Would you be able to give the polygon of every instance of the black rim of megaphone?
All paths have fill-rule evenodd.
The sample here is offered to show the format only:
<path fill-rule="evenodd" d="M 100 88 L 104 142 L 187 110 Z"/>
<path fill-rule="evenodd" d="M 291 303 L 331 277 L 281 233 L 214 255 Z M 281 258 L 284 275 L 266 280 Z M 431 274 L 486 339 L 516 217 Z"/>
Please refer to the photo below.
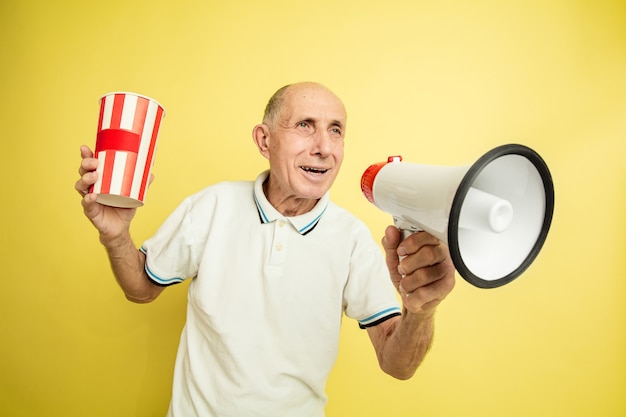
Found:
<path fill-rule="evenodd" d="M 452 260 L 458 273 L 469 283 L 480 288 L 495 288 L 507 284 L 522 274 L 534 260 L 540 251 L 546 239 L 552 219 L 554 206 L 554 188 L 550 172 L 544 160 L 533 150 L 523 145 L 515 144 L 507 144 L 495 148 L 488 152 L 472 165 L 462 180 L 454 197 L 449 219 L 450 223 L 448 227 L 448 243 Z M 519 267 L 504 277 L 494 280 L 486 280 L 474 275 L 465 264 L 461 256 L 458 239 L 458 224 L 461 208 L 466 195 L 478 175 L 489 163 L 498 158 L 510 154 L 524 156 L 535 166 L 543 182 L 546 203 L 544 219 L 540 234 L 535 244 L 524 261 Z"/>

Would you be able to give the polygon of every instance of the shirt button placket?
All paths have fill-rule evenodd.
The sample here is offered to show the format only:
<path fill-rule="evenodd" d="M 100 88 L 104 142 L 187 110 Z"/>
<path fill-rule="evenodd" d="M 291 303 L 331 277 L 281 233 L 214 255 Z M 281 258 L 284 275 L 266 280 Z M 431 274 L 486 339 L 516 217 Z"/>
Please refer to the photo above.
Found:
<path fill-rule="evenodd" d="M 274 239 L 272 245 L 272 250 L 270 262 L 273 265 L 279 265 L 284 263 L 285 256 L 286 250 L 286 244 L 289 230 L 287 222 L 283 219 L 280 219 L 275 222 L 274 231 Z"/>

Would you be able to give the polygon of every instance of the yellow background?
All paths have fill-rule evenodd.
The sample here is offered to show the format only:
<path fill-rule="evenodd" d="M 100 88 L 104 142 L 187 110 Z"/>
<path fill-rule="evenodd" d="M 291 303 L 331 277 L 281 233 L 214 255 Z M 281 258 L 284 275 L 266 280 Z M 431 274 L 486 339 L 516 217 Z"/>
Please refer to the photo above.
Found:
<path fill-rule="evenodd" d="M 154 97 L 167 108 L 154 169 L 156 179 L 131 229 L 137 245 L 149 236 L 184 196 L 218 180 L 251 179 L 267 166 L 252 144 L 251 129 L 258 122 L 267 99 L 280 85 L 312 79 L 328 85 L 344 100 L 349 112 L 345 164 L 331 196 L 367 222 L 377 240 L 391 219 L 362 198 L 358 182 L 365 167 L 392 154 L 403 154 L 405 161 L 443 165 L 468 165 L 494 146 L 511 142 L 524 143 L 539 152 L 549 165 L 557 189 L 554 222 L 543 251 L 525 275 L 506 287 L 480 291 L 459 279 L 455 290 L 438 309 L 434 347 L 416 376 L 408 382 L 395 381 L 380 372 L 366 334 L 345 320 L 339 358 L 328 384 L 328 416 L 622 416 L 626 414 L 626 192 L 626 3 L 622 1 L 397 1 L 375 2 L 326 0 L 308 1 L 50 1 L 2 1 L 0 5 L 0 122 L 2 126 L 0 161 L 2 283 L 0 293 L 0 416 L 163 416 L 168 404 L 174 355 L 184 317 L 186 284 L 168 290 L 151 306 L 127 303 L 109 273 L 107 259 L 73 189 L 79 162 L 79 144 L 94 146 L 99 97 L 109 91 L 130 90 Z"/>

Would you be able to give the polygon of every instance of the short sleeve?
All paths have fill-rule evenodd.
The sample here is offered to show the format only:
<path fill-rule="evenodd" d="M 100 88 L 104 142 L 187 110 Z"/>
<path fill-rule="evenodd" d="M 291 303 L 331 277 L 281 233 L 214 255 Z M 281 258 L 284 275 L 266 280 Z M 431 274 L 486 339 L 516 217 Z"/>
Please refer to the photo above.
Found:
<path fill-rule="evenodd" d="M 192 228 L 191 209 L 191 201 L 188 197 L 171 214 L 152 237 L 145 241 L 140 250 L 146 254 L 146 261 L 145 268 L 148 276 L 156 285 L 167 286 L 181 282 L 188 278 L 194 277 L 197 273 L 199 261 L 198 256 L 198 251 L 194 244 L 194 236 Z"/>
<path fill-rule="evenodd" d="M 357 320 L 361 328 L 372 327 L 390 318 L 401 314 L 399 302 L 394 288 L 381 250 L 374 241 L 368 229 L 363 225 L 355 240 L 355 245 L 351 259 L 350 276 L 344 292 L 345 312 L 347 316 Z"/>

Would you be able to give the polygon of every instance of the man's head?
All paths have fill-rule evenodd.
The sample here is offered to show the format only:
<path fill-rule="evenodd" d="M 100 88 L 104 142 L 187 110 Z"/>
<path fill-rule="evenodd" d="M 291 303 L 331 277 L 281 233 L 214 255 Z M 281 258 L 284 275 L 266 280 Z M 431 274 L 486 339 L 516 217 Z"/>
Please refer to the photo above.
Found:
<path fill-rule="evenodd" d="M 284 101 L 284 98 L 288 90 L 293 87 L 293 83 L 282 87 L 275 92 L 269 100 L 266 106 L 262 123 L 268 126 L 271 131 L 275 130 L 276 126 L 277 126 Z"/>
<path fill-rule="evenodd" d="M 335 94 L 327 88 L 317 83 L 306 82 L 286 86 L 278 90 L 268 102 L 262 124 L 255 126 L 252 134 L 259 151 L 270 161 L 270 175 L 266 188 L 266 194 L 270 202 L 281 212 L 288 215 L 300 214 L 311 209 L 319 199 L 329 190 L 339 171 L 343 158 L 343 145 L 346 123 L 346 112 L 343 104 Z"/>

